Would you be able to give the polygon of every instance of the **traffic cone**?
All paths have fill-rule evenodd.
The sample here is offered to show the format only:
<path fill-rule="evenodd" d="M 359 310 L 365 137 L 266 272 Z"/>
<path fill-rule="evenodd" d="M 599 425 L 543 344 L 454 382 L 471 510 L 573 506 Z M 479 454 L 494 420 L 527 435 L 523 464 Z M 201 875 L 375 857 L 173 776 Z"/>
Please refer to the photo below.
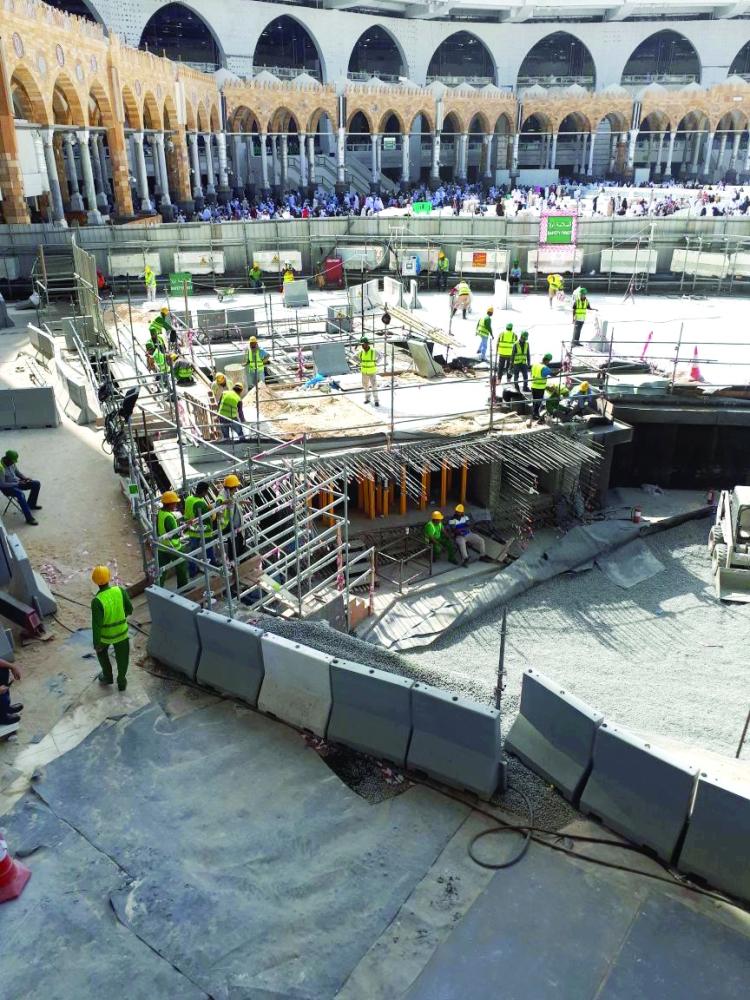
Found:
<path fill-rule="evenodd" d="M 21 894 L 32 874 L 30 869 L 10 856 L 4 836 L 0 833 L 0 904 L 16 898 Z"/>
<path fill-rule="evenodd" d="M 651 341 L 653 336 L 653 331 L 650 331 L 644 344 L 642 350 L 640 357 L 640 360 L 643 360 L 646 354 Z"/>
<path fill-rule="evenodd" d="M 699 382 L 703 381 L 699 366 L 697 362 L 698 358 L 698 349 L 696 344 L 693 353 L 693 363 L 690 370 L 690 378 Z"/>

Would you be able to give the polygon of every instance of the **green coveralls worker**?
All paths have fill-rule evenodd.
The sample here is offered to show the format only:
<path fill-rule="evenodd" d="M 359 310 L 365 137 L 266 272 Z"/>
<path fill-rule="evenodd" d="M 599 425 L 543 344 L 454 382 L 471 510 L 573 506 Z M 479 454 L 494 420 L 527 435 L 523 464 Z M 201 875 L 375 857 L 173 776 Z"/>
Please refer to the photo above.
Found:
<path fill-rule="evenodd" d="M 519 379 L 522 375 L 524 384 L 523 388 L 525 392 L 529 392 L 528 376 L 529 378 L 529 342 L 527 338 L 522 335 L 514 346 L 512 357 L 511 356 L 513 377 L 515 390 L 520 392 L 519 385 Z"/>
<path fill-rule="evenodd" d="M 157 559 L 158 565 L 162 570 L 159 579 L 159 585 L 163 588 L 170 568 L 175 570 L 178 588 L 182 587 L 188 583 L 188 572 L 187 565 L 184 559 L 176 558 L 176 554 L 182 551 L 182 541 L 176 536 L 166 540 L 165 544 L 174 550 L 175 554 L 159 549 Z M 159 538 L 175 530 L 179 524 L 173 512 L 163 509 L 158 512 L 157 519 L 157 533 Z"/>
<path fill-rule="evenodd" d="M 444 552 L 452 562 L 457 562 L 456 550 L 452 540 L 448 536 L 444 529 L 442 522 L 438 522 L 431 520 L 424 527 L 423 534 L 424 540 L 433 548 L 433 557 L 437 560 Z"/>
<path fill-rule="evenodd" d="M 449 270 L 449 262 L 447 256 L 438 257 L 438 262 L 437 266 L 438 272 L 438 290 L 446 290 Z"/>
<path fill-rule="evenodd" d="M 101 668 L 100 681 L 105 684 L 113 684 L 113 673 L 109 653 L 109 646 L 113 647 L 117 670 L 117 686 L 120 691 L 124 691 L 127 685 L 126 676 L 129 664 L 129 643 L 127 617 L 134 611 L 129 596 L 123 588 L 107 584 L 101 586 L 91 603 L 93 643 L 97 658 Z"/>

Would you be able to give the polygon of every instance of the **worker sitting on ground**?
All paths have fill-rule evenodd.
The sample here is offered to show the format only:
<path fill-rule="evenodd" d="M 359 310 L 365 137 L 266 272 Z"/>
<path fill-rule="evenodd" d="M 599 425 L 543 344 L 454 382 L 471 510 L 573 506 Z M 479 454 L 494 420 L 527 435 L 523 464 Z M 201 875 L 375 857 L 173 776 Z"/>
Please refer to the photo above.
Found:
<path fill-rule="evenodd" d="M 248 270 L 248 274 L 249 286 L 252 291 L 258 291 L 262 290 L 263 285 L 261 269 L 257 261 L 253 261 L 252 265 Z"/>
<path fill-rule="evenodd" d="M 513 322 L 508 322 L 504 331 L 498 336 L 496 376 L 498 382 L 500 382 L 504 373 L 507 373 L 507 380 L 510 381 L 511 371 L 511 361 L 515 344 L 517 339 L 515 332 L 513 330 Z"/>
<path fill-rule="evenodd" d="M 379 406 L 377 383 L 377 366 L 378 354 L 371 346 L 367 338 L 363 336 L 357 355 L 359 362 L 363 388 L 365 392 L 365 403 L 369 403 L 371 392 L 375 408 Z"/>
<path fill-rule="evenodd" d="M 579 415 L 585 412 L 591 412 L 596 410 L 595 401 L 596 397 L 589 382 L 584 380 L 571 392 L 568 401 L 568 406 L 574 415 Z"/>
<path fill-rule="evenodd" d="M 226 376 L 221 372 L 217 372 L 214 377 L 211 387 L 211 391 L 215 405 L 218 407 L 221 397 L 227 387 Z"/>
<path fill-rule="evenodd" d="M 145 266 L 143 274 L 147 298 L 149 302 L 155 301 L 156 295 L 156 289 L 157 285 L 155 271 L 148 265 Z"/>
<path fill-rule="evenodd" d="M 563 277 L 559 274 L 550 274 L 547 279 L 548 285 L 548 293 L 549 307 L 552 308 L 554 300 L 555 300 L 559 292 L 562 292 L 564 285 Z"/>
<path fill-rule="evenodd" d="M 523 391 L 528 393 L 529 389 L 528 379 L 529 377 L 529 368 L 530 346 L 528 338 L 528 331 L 523 330 L 513 347 L 513 352 L 511 358 L 511 366 L 515 391 L 520 393 L 519 382 L 520 377 L 523 377 Z"/>
<path fill-rule="evenodd" d="M 587 297 L 587 292 L 586 288 L 582 287 L 577 290 L 577 298 L 574 296 L 573 305 L 573 331 L 572 346 L 577 346 L 579 343 L 582 329 L 586 320 L 589 308 L 593 309 Z"/>
<path fill-rule="evenodd" d="M 438 255 L 437 270 L 437 282 L 438 290 L 443 291 L 447 290 L 447 286 L 449 267 L 449 262 L 445 253 L 441 250 Z"/>
<path fill-rule="evenodd" d="M 211 508 L 208 499 L 211 484 L 207 481 L 203 480 L 197 483 L 193 491 L 185 498 L 184 507 L 184 515 L 187 526 L 185 552 L 197 552 L 202 558 L 204 544 L 206 557 L 210 563 L 214 561 L 214 552 L 213 545 L 215 538 L 214 524 L 217 515 L 213 512 L 209 517 L 203 516 L 209 514 Z M 189 577 L 193 578 L 199 571 L 199 566 L 192 561 L 188 561 Z"/>
<path fill-rule="evenodd" d="M 178 385 L 185 386 L 191 386 L 195 384 L 194 369 L 192 362 L 188 359 L 181 355 L 179 356 L 174 356 L 173 364 L 175 377 Z"/>
<path fill-rule="evenodd" d="M 113 685 L 113 672 L 108 648 L 112 645 L 117 669 L 117 687 L 120 692 L 126 691 L 130 649 L 127 618 L 133 611 L 132 604 L 126 590 L 122 587 L 110 584 L 111 575 L 108 566 L 101 565 L 94 567 L 91 578 L 98 589 L 91 603 L 93 646 L 101 668 L 98 679 L 102 685 Z"/>
<path fill-rule="evenodd" d="M 0 461 L 0 491 L 6 496 L 16 501 L 20 507 L 27 524 L 32 525 L 38 524 L 32 512 L 43 508 L 37 503 L 41 486 L 40 482 L 25 475 L 17 466 L 19 454 L 13 450 L 8 450 Z M 24 494 L 29 491 L 28 501 Z"/>
<path fill-rule="evenodd" d="M 488 360 L 486 356 L 488 340 L 492 340 L 492 317 L 494 313 L 494 309 L 491 305 L 488 309 L 485 316 L 480 318 L 477 324 L 476 331 L 477 335 L 480 339 L 479 349 L 477 353 L 480 360 L 484 361 Z"/>
<path fill-rule="evenodd" d="M 540 419 L 540 410 L 547 386 L 547 380 L 553 373 L 549 365 L 552 360 L 552 355 L 548 353 L 544 355 L 541 363 L 536 363 L 531 366 L 531 379 L 530 379 L 532 399 L 532 418 Z M 531 426 L 532 419 L 529 419 L 528 425 Z"/>
<path fill-rule="evenodd" d="M 543 404 L 543 412 L 542 416 L 546 418 L 559 418 L 562 416 L 561 405 L 566 399 L 569 394 L 568 388 L 554 383 L 546 386 Z"/>
<path fill-rule="evenodd" d="M 508 280 L 509 284 L 509 292 L 512 294 L 519 291 L 522 273 L 519 261 L 516 257 L 513 262 L 509 272 Z"/>
<path fill-rule="evenodd" d="M 438 560 L 444 552 L 453 563 L 458 563 L 454 543 L 446 532 L 443 522 L 443 514 L 439 511 L 434 511 L 430 519 L 424 527 L 423 532 L 424 540 L 431 547 L 433 560 Z"/>
<path fill-rule="evenodd" d="M 448 523 L 449 528 L 462 559 L 462 563 L 465 567 L 469 563 L 467 545 L 478 551 L 481 559 L 486 557 L 485 539 L 471 530 L 471 517 L 466 514 L 464 505 L 459 503 L 455 508 L 454 513 Z"/>
<path fill-rule="evenodd" d="M 463 278 L 454 289 L 452 289 L 450 294 L 451 300 L 451 315 L 453 316 L 460 309 L 465 320 L 471 304 L 471 290 L 469 285 Z"/>
<path fill-rule="evenodd" d="M 22 703 L 12 703 L 10 689 L 12 682 L 11 677 L 16 681 L 21 681 L 21 671 L 17 666 L 4 659 L 0 659 L 0 727 L 17 725 L 20 721 L 20 714 L 24 707 Z"/>
<path fill-rule="evenodd" d="M 244 391 L 242 383 L 235 383 L 231 389 L 226 389 L 220 397 L 218 412 L 219 420 L 223 439 L 228 440 L 235 434 L 239 439 L 243 437 L 242 425 L 245 421 L 242 402 Z"/>
<path fill-rule="evenodd" d="M 188 574 L 186 562 L 178 554 L 182 552 L 182 541 L 177 533 L 168 538 L 163 537 L 174 533 L 178 528 L 178 516 L 180 499 L 176 492 L 170 490 L 163 493 L 161 497 L 162 506 L 157 515 L 157 535 L 160 542 L 166 548 L 159 548 L 157 559 L 160 570 L 159 585 L 163 588 L 168 572 L 173 568 L 175 572 L 178 588 L 185 586 L 188 582 Z"/>
<path fill-rule="evenodd" d="M 259 347 L 257 337 L 251 336 L 248 341 L 248 344 L 243 361 L 246 369 L 248 390 L 254 388 L 257 383 L 265 381 L 265 368 L 269 361 L 268 353 L 263 349 Z"/>

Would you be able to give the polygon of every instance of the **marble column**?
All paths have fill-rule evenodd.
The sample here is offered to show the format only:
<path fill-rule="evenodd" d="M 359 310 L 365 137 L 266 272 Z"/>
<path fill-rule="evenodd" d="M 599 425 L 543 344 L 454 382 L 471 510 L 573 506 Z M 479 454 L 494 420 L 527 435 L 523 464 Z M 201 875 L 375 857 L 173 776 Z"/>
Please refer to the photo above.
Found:
<path fill-rule="evenodd" d="M 483 152 L 484 178 L 489 181 L 493 179 L 492 159 L 493 149 L 493 134 L 483 135 Z"/>
<path fill-rule="evenodd" d="M 438 183 L 440 179 L 440 173 L 439 169 L 440 161 L 440 154 L 441 136 L 440 132 L 436 130 L 433 134 L 432 149 L 432 157 L 430 173 L 430 180 L 434 183 Z"/>
<path fill-rule="evenodd" d="M 408 133 L 401 133 L 401 183 L 402 187 L 408 187 L 410 180 L 410 137 Z"/>
<path fill-rule="evenodd" d="M 306 188 L 308 184 L 307 175 L 306 142 L 307 137 L 306 133 L 302 132 L 298 134 L 299 150 L 300 187 Z"/>
<path fill-rule="evenodd" d="M 379 182 L 378 159 L 378 141 L 379 137 L 377 133 L 372 133 L 370 139 L 371 137 L 371 184 L 374 188 Z"/>
<path fill-rule="evenodd" d="M 281 173 L 281 184 L 282 192 L 288 190 L 289 186 L 288 173 L 288 135 L 285 133 L 280 136 L 280 143 L 281 155 L 280 159 Z"/>
<path fill-rule="evenodd" d="M 109 205 L 109 196 L 110 190 L 108 173 L 107 156 L 103 134 L 98 133 L 94 138 L 96 153 L 100 163 L 100 171 L 102 183 L 102 191 Z"/>
<path fill-rule="evenodd" d="M 103 190 L 101 171 L 101 166 L 98 154 L 96 139 L 96 134 L 90 136 L 88 145 L 89 149 L 91 164 L 93 172 L 94 184 L 96 195 L 97 208 L 107 208 L 107 200 Z"/>
<path fill-rule="evenodd" d="M 619 138 L 619 133 L 613 131 L 610 136 L 610 143 L 609 160 L 608 171 L 610 174 L 614 173 L 617 155 L 617 151 Z"/>
<path fill-rule="evenodd" d="M 83 211 L 84 207 L 83 200 L 80 193 L 75 158 L 74 145 L 74 135 L 71 133 L 65 133 L 63 138 L 70 196 L 70 206 L 72 211 Z"/>
<path fill-rule="evenodd" d="M 550 169 L 556 169 L 556 157 L 557 153 L 558 133 L 556 130 L 552 135 L 552 142 L 550 160 Z"/>
<path fill-rule="evenodd" d="M 141 211 L 146 212 L 150 212 L 152 207 L 150 202 L 146 164 L 144 146 L 144 132 L 135 132 L 132 134 L 135 163 L 138 197 L 141 204 Z"/>
<path fill-rule="evenodd" d="M 44 129 L 41 133 L 52 208 L 53 223 L 66 224 L 62 197 L 53 147 L 54 129 Z"/>
<path fill-rule="evenodd" d="M 226 195 L 229 187 L 228 180 L 228 163 L 227 158 L 226 135 L 222 130 L 215 135 L 215 139 L 218 155 L 218 185 L 219 191 Z"/>
<path fill-rule="evenodd" d="M 206 171 L 207 175 L 206 194 L 212 196 L 216 194 L 212 144 L 213 137 L 211 133 L 204 134 L 204 140 L 206 160 Z"/>
<path fill-rule="evenodd" d="M 670 136 L 667 151 L 667 155 L 663 176 L 671 176 L 672 168 L 672 161 L 674 153 L 674 149 L 676 138 L 676 131 L 670 131 Z"/>
<path fill-rule="evenodd" d="M 102 224 L 101 214 L 98 209 L 94 179 L 89 147 L 90 133 L 86 130 L 75 132 L 78 142 L 85 196 L 87 205 L 89 222 L 95 224 Z"/>
<path fill-rule="evenodd" d="M 728 170 L 736 170 L 741 136 L 741 132 L 735 130 L 733 137 L 733 143 L 728 168 Z"/>
<path fill-rule="evenodd" d="M 242 159 L 242 151 L 243 143 L 242 136 L 235 132 L 232 137 L 233 141 L 232 154 L 233 176 L 233 189 L 238 190 L 244 186 L 244 175 Z"/>
<path fill-rule="evenodd" d="M 165 138 L 164 133 L 156 133 L 152 138 L 155 160 L 158 165 L 159 172 L 161 180 L 161 194 L 160 207 L 167 207 L 171 206 L 165 150 Z"/>
<path fill-rule="evenodd" d="M 727 140 L 728 136 L 726 132 L 724 132 L 721 137 L 716 168 L 716 172 L 719 179 L 722 177 L 722 173 L 723 163 L 726 151 Z"/>
<path fill-rule="evenodd" d="M 342 125 L 338 130 L 337 153 L 337 183 L 342 186 L 346 183 L 345 163 L 346 153 L 346 129 Z"/>
<path fill-rule="evenodd" d="M 202 176 L 201 178 L 199 147 L 198 142 L 198 133 L 189 133 L 188 137 L 190 149 L 190 157 L 193 173 L 193 195 L 194 199 L 203 199 Z"/>
<path fill-rule="evenodd" d="M 278 138 L 277 134 L 271 133 L 270 137 L 271 145 L 272 173 L 272 183 L 274 187 L 278 187 L 280 184 L 280 160 L 278 144 Z"/>
<path fill-rule="evenodd" d="M 264 192 L 268 191 L 270 186 L 269 183 L 268 158 L 267 147 L 267 132 L 261 132 L 260 137 L 261 160 L 262 178 L 262 188 Z"/>
<path fill-rule="evenodd" d="M 706 142 L 704 158 L 704 168 L 703 170 L 704 174 L 709 175 L 711 168 L 711 159 L 715 135 L 714 131 L 709 131 Z"/>
<path fill-rule="evenodd" d="M 654 166 L 654 171 L 656 175 L 661 174 L 661 168 L 663 147 L 665 132 L 663 131 L 659 133 L 659 138 Z"/>
<path fill-rule="evenodd" d="M 638 128 L 632 128 L 629 133 L 629 139 L 627 155 L 627 167 L 629 172 L 633 172 L 636 147 L 638 135 Z"/>
<path fill-rule="evenodd" d="M 590 141 L 587 170 L 587 176 L 592 177 L 593 175 L 593 167 L 595 146 L 596 132 L 590 132 Z"/>
<path fill-rule="evenodd" d="M 747 135 L 747 142 L 745 151 L 745 155 L 744 166 L 743 171 L 745 174 L 750 173 L 750 130 L 748 130 Z"/>
<path fill-rule="evenodd" d="M 699 132 L 693 132 L 693 144 L 694 142 L 691 168 L 691 174 L 697 174 L 698 168 L 698 163 L 700 152 L 702 137 L 703 134 Z"/>
<path fill-rule="evenodd" d="M 312 133 L 307 136 L 308 152 L 308 162 L 309 184 L 313 188 L 316 182 L 315 171 L 315 134 Z"/>
<path fill-rule="evenodd" d="M 458 166 L 460 180 L 466 180 L 468 175 L 469 137 L 468 133 L 463 133 L 460 135 L 459 152 L 459 168 Z"/>
<path fill-rule="evenodd" d="M 520 132 L 515 132 L 513 139 L 511 167 L 511 175 L 517 175 L 519 166 L 519 154 Z"/>

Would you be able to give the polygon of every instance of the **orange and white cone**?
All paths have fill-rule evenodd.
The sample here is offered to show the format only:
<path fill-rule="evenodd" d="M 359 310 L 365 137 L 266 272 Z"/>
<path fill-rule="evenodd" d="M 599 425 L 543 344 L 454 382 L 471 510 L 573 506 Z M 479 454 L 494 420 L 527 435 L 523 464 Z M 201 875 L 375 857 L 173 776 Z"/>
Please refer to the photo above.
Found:
<path fill-rule="evenodd" d="M 0 904 L 19 897 L 31 876 L 31 870 L 21 863 L 13 859 L 8 852 L 7 844 L 2 833 L 0 833 Z"/>
<path fill-rule="evenodd" d="M 696 344 L 693 353 L 693 362 L 690 371 L 690 377 L 695 381 L 701 382 L 703 380 L 698 363 L 698 349 Z"/>

